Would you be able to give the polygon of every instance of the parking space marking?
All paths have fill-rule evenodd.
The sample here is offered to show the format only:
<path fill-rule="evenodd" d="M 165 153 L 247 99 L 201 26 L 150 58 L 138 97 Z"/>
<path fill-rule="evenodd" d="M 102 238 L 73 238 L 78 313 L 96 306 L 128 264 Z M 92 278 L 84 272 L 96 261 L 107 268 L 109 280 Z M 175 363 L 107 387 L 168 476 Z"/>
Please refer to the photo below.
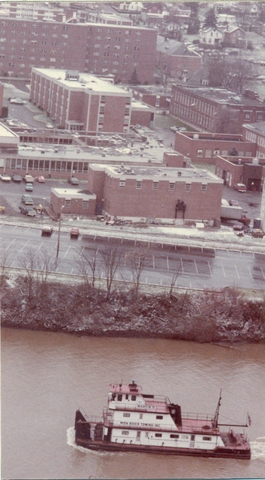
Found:
<path fill-rule="evenodd" d="M 221 265 L 224 277 L 226 278 L 226 275 L 225 270 L 222 262 Z"/>
<path fill-rule="evenodd" d="M 19 251 L 21 253 L 28 244 L 30 242 L 28 239 L 27 241 Z"/>
<path fill-rule="evenodd" d="M 253 281 L 253 276 L 250 270 L 250 268 L 248 265 L 248 271 L 251 278 Z"/>
<path fill-rule="evenodd" d="M 235 265 L 235 270 L 238 278 L 240 279 L 240 274 L 239 276 L 238 270 L 236 264 Z"/>

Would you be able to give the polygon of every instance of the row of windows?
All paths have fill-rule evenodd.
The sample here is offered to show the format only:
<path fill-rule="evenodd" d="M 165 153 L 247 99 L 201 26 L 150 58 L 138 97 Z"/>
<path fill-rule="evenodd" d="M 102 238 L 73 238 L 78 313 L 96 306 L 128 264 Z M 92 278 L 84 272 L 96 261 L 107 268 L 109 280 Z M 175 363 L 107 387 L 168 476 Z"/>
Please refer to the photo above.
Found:
<path fill-rule="evenodd" d="M 183 434 L 181 435 L 177 434 L 170 434 L 170 438 L 178 439 L 180 438 L 186 440 L 187 440 L 190 438 L 189 435 Z M 202 439 L 204 441 L 211 441 L 212 439 L 212 437 L 208 436 L 203 436 Z M 161 433 L 156 433 L 154 434 L 155 438 L 162 438 L 163 434 Z M 129 435 L 129 431 L 128 430 L 124 430 L 120 433 L 123 435 Z M 150 433 L 146 432 L 146 436 L 150 435 L 148 434 Z"/>
<path fill-rule="evenodd" d="M 43 160 L 37 160 L 17 158 L 10 158 L 6 160 L 6 168 L 14 170 L 18 169 L 29 170 L 41 171 L 48 172 L 69 172 L 69 173 L 73 171 L 81 173 L 87 173 L 89 162 L 77 162 L 65 161 Z"/>
<path fill-rule="evenodd" d="M 185 191 L 188 191 L 188 193 L 191 189 L 191 183 L 186 182 L 185 185 Z M 175 191 L 175 183 L 169 183 L 169 188 L 168 186 L 169 191 Z M 142 189 L 142 181 L 136 181 L 136 189 Z M 152 187 L 153 190 L 158 190 L 159 182 L 153 182 Z M 122 180 L 120 180 L 119 186 L 121 187 L 125 187 L 126 185 L 126 181 Z M 206 191 L 207 189 L 207 184 L 205 183 L 206 184 L 201 184 L 201 189 L 202 191 Z M 110 180 L 111 180 L 109 177 L 109 181 L 111 184 Z"/>

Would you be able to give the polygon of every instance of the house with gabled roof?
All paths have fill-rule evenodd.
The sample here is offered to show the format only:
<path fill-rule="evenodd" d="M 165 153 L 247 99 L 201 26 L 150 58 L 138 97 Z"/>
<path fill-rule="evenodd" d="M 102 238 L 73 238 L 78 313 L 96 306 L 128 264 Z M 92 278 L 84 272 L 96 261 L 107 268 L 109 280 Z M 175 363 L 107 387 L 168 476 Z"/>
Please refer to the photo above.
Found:
<path fill-rule="evenodd" d="M 223 40 L 223 36 L 224 36 L 222 29 L 218 28 L 212 28 L 208 27 L 210 28 L 203 28 L 199 33 L 199 43 L 202 45 L 216 46 L 221 44 Z"/>
<path fill-rule="evenodd" d="M 244 48 L 246 45 L 246 34 L 244 30 L 240 27 L 227 27 L 227 28 L 223 33 L 223 42 L 224 46 L 226 46 L 238 48 Z"/>

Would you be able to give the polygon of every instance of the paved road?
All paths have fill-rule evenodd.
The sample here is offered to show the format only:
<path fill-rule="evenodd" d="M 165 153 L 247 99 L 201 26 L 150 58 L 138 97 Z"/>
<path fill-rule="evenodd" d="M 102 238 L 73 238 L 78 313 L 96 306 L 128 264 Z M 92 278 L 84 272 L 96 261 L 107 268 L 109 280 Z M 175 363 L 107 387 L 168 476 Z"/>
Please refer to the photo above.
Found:
<path fill-rule="evenodd" d="M 203 248 L 170 246 L 165 246 L 150 247 L 150 255 L 141 277 L 141 282 L 148 284 L 171 285 L 173 276 L 176 276 L 176 285 L 183 288 L 206 289 L 219 289 L 227 286 L 250 289 L 265 290 L 265 254 L 249 253 L 228 250 Z M 113 239 L 108 242 L 106 238 L 82 236 L 77 240 L 71 240 L 68 232 L 62 231 L 60 235 L 59 250 L 59 261 L 53 272 L 75 275 L 80 275 L 81 271 L 78 264 L 82 252 L 89 258 L 93 258 L 97 253 L 99 270 L 97 277 L 105 277 L 101 253 L 108 248 L 118 248 L 121 258 L 121 263 L 115 277 L 117 281 L 132 281 L 132 271 L 129 266 L 128 258 L 135 247 L 133 240 Z M 36 252 L 37 256 L 42 262 L 50 256 L 54 261 L 58 245 L 58 227 L 51 237 L 42 237 L 40 227 L 31 226 L 27 227 L 1 224 L 0 229 L 0 239 L 3 255 L 6 260 L 6 265 L 15 268 L 20 268 L 25 262 L 25 258 L 29 258 L 29 252 Z"/>

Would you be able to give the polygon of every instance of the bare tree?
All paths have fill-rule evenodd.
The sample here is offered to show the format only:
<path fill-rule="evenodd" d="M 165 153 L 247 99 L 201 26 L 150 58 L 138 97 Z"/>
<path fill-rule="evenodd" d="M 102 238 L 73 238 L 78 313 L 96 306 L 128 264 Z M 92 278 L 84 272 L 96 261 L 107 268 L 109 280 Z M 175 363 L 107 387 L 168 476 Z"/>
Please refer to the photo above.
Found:
<path fill-rule="evenodd" d="M 126 256 L 126 263 L 129 267 L 131 271 L 133 280 L 134 288 L 134 295 L 137 297 L 139 293 L 140 280 L 144 269 L 149 265 L 151 260 L 152 256 L 150 249 L 146 244 L 142 246 L 138 246 L 127 255 Z"/>
<path fill-rule="evenodd" d="M 95 287 L 96 279 L 99 273 L 99 259 L 97 251 L 91 256 L 85 249 L 81 249 L 79 252 L 78 258 L 77 259 L 77 263 L 78 269 L 85 282 L 88 286 Z"/>
<path fill-rule="evenodd" d="M 102 268 L 105 275 L 106 280 L 107 294 L 107 300 L 110 296 L 115 276 L 121 264 L 121 254 L 117 247 L 113 247 L 110 245 L 106 247 L 100 253 L 103 261 Z"/>
<path fill-rule="evenodd" d="M 169 294 L 171 298 L 173 295 L 173 290 L 175 286 L 177 279 L 180 274 L 182 269 L 180 264 L 176 264 L 176 267 L 173 271 L 171 276 L 171 280 Z"/>
<path fill-rule="evenodd" d="M 218 53 L 207 58 L 206 63 L 206 67 L 208 70 L 209 85 L 213 87 L 220 87 L 228 89 L 237 94 L 242 94 L 248 85 L 250 77 L 254 74 L 256 69 L 248 62 L 240 56 L 236 58 L 227 58 L 222 53 Z"/>
<path fill-rule="evenodd" d="M 35 291 L 36 286 L 38 282 L 37 276 L 38 266 L 38 257 L 37 252 L 30 248 L 24 253 L 23 253 L 20 259 L 19 263 L 22 269 L 26 272 L 27 294 L 28 300 L 30 301 L 33 299 Z"/>

